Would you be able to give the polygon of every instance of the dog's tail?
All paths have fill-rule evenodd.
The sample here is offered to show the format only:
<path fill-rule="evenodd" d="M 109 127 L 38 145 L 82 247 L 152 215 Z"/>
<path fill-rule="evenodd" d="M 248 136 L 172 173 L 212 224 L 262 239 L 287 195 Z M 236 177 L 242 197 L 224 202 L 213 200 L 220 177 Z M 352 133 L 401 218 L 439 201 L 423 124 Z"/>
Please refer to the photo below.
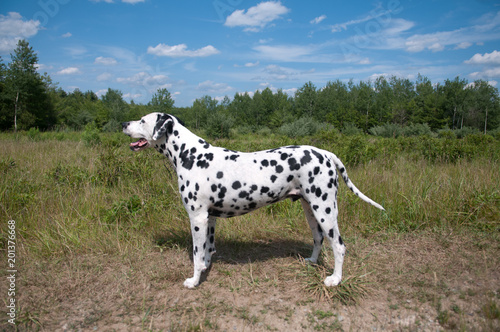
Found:
<path fill-rule="evenodd" d="M 345 167 L 341 161 L 336 155 L 332 153 L 332 160 L 335 165 L 339 171 L 344 181 L 350 190 L 361 199 L 366 202 L 380 209 L 385 211 L 385 210 L 382 206 L 371 199 L 362 193 L 352 182 L 348 176 Z"/>

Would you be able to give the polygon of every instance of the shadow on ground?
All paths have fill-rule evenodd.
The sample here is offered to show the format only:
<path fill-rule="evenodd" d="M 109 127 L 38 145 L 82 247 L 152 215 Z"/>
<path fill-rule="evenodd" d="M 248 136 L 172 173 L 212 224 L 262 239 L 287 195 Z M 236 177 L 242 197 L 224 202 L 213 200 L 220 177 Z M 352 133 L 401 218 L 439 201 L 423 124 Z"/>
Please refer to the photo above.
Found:
<path fill-rule="evenodd" d="M 261 262 L 273 259 L 280 258 L 301 256 L 302 257 L 309 257 L 312 251 L 312 243 L 307 243 L 303 241 L 284 239 L 257 239 L 253 240 L 227 239 L 216 239 L 216 253 L 214 260 L 230 264 L 238 264 L 252 262 Z M 158 246 L 164 248 L 176 248 L 186 249 L 192 253 L 192 245 L 191 234 L 186 231 L 173 232 L 159 234 L 154 237 L 154 243 Z M 192 261 L 192 254 L 189 257 Z"/>

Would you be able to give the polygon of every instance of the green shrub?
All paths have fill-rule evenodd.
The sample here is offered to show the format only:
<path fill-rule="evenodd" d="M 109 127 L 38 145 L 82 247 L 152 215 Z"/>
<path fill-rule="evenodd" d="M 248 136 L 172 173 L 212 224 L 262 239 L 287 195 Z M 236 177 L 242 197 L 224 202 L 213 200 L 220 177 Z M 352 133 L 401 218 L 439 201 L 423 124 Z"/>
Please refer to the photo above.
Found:
<path fill-rule="evenodd" d="M 234 125 L 234 119 L 231 117 L 224 114 L 220 112 L 215 112 L 208 116 L 207 123 L 205 130 L 206 134 L 211 138 L 229 138 L 232 129 Z"/>
<path fill-rule="evenodd" d="M 84 132 L 82 134 L 82 140 L 86 146 L 90 147 L 95 146 L 101 143 L 101 139 L 99 134 L 100 132 L 97 128 L 94 123 L 92 123 L 87 125 L 86 124 Z"/>
<path fill-rule="evenodd" d="M 263 137 L 264 137 L 268 136 L 272 134 L 272 130 L 269 128 L 267 127 L 263 127 L 257 130 L 257 135 Z"/>
<path fill-rule="evenodd" d="M 345 122 L 342 132 L 345 135 L 351 136 L 354 135 L 360 135 L 364 132 L 353 123 L 351 123 L 347 122 L 346 124 Z"/>
<path fill-rule="evenodd" d="M 408 137 L 413 136 L 426 136 L 435 137 L 436 135 L 432 130 L 427 124 L 411 124 L 407 126 L 402 126 L 398 124 L 390 123 L 386 123 L 386 124 L 369 129 L 369 133 L 373 135 L 388 138 L 396 138 L 402 136 Z"/>
<path fill-rule="evenodd" d="M 33 128 L 32 126 L 26 133 L 29 139 L 33 141 L 40 141 L 42 138 L 42 136 L 38 128 Z"/>
<path fill-rule="evenodd" d="M 443 129 L 438 131 L 438 136 L 439 138 L 450 139 L 456 139 L 457 137 L 455 133 L 455 132 L 448 128 L 447 129 Z"/>
<path fill-rule="evenodd" d="M 376 126 L 369 129 L 369 133 L 375 136 L 378 136 L 388 138 L 396 138 L 403 135 L 403 129 L 401 125 L 391 123 L 387 123 L 385 124 L 380 126 Z"/>
<path fill-rule="evenodd" d="M 310 136 L 323 129 L 327 129 L 333 127 L 325 123 L 321 123 L 309 117 L 303 117 L 295 121 L 282 125 L 279 129 L 279 133 L 286 136 L 294 138 L 299 137 Z"/>
<path fill-rule="evenodd" d="M 403 130 L 402 132 L 404 136 L 422 136 L 426 135 L 431 137 L 435 137 L 436 135 L 429 126 L 425 123 L 426 124 L 411 124 L 402 128 Z"/>
<path fill-rule="evenodd" d="M 235 129 L 235 134 L 238 135 L 247 135 L 252 133 L 255 132 L 254 128 L 251 127 L 253 126 L 246 125 L 242 125 L 244 126 L 240 126 L 236 128 Z"/>
<path fill-rule="evenodd" d="M 121 126 L 120 122 L 114 119 L 112 119 L 103 126 L 102 129 L 103 132 L 108 132 L 112 133 L 120 131 Z"/>
<path fill-rule="evenodd" d="M 477 134 L 481 133 L 477 129 L 470 127 L 462 127 L 464 128 L 454 130 L 456 137 L 460 139 L 465 137 L 468 135 Z"/>
<path fill-rule="evenodd" d="M 495 139 L 500 140 L 500 127 L 494 130 L 488 131 L 488 134 L 495 138 Z"/>

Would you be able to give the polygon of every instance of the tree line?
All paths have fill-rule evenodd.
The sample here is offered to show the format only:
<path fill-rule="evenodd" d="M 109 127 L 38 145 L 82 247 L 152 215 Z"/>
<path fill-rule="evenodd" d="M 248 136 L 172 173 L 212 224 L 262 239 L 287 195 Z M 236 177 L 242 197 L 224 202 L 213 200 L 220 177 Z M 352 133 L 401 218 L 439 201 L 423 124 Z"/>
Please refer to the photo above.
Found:
<path fill-rule="evenodd" d="M 37 72 L 38 56 L 26 40 L 20 40 L 7 66 L 0 57 L 0 130 L 24 130 L 35 127 L 44 130 L 67 128 L 78 130 L 90 125 L 105 131 L 117 131 L 121 122 L 139 118 L 143 115 L 155 111 L 171 113 L 183 119 L 189 127 L 202 129 L 209 125 L 222 128 L 245 127 L 253 131 L 266 127 L 272 130 L 304 118 L 330 124 L 338 128 L 354 126 L 366 132 L 371 128 L 389 123 L 405 126 L 412 124 L 426 124 L 433 130 L 446 128 L 455 129 L 470 127 L 486 132 L 500 127 L 500 100 L 497 88 L 482 80 L 471 81 L 458 77 L 446 80 L 442 83 L 433 83 L 427 77 L 419 75 L 414 82 L 407 78 L 381 76 L 373 81 L 345 82 L 340 80 L 330 81 L 323 87 L 318 88 L 311 82 L 307 82 L 291 96 L 281 90 L 273 91 L 269 88 L 251 93 L 236 93 L 232 100 L 227 96 L 221 101 L 207 95 L 196 99 L 190 107 L 176 107 L 168 89 L 158 89 L 148 104 L 138 104 L 125 101 L 121 92 L 110 88 L 100 99 L 93 91 L 83 92 L 77 89 L 71 92 L 66 92 L 53 83 L 47 74 L 41 74 Z"/>

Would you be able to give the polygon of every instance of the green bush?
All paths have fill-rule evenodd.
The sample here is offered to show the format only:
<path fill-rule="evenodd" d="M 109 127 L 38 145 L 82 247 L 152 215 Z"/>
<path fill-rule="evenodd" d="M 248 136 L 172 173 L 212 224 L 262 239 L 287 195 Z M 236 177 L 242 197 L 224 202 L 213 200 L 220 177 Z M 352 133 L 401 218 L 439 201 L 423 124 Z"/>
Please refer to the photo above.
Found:
<path fill-rule="evenodd" d="M 426 135 L 431 137 L 435 137 L 436 135 L 429 126 L 425 123 L 426 124 L 411 124 L 402 128 L 403 130 L 403 135 L 408 137 L 411 136 L 422 136 Z"/>
<path fill-rule="evenodd" d="M 261 128 L 257 130 L 257 135 L 261 136 L 262 137 L 266 137 L 272 134 L 272 130 L 270 128 L 266 127 L 261 127 Z"/>
<path fill-rule="evenodd" d="M 438 131 L 438 136 L 439 138 L 450 139 L 456 139 L 457 137 L 455 133 L 455 132 L 448 128 L 447 129 L 443 129 Z"/>
<path fill-rule="evenodd" d="M 488 134 L 495 138 L 495 139 L 500 140 L 500 127 L 496 129 L 491 131 L 488 131 Z"/>
<path fill-rule="evenodd" d="M 29 139 L 33 141 L 40 141 L 42 138 L 42 136 L 38 128 L 33 128 L 32 126 L 26 133 Z"/>
<path fill-rule="evenodd" d="M 351 136 L 354 135 L 360 135 L 364 132 L 353 123 L 351 123 L 347 122 L 346 124 L 345 122 L 342 132 L 345 135 Z"/>
<path fill-rule="evenodd" d="M 101 143 L 101 139 L 99 134 L 100 132 L 97 128 L 94 123 L 92 123 L 87 125 L 86 124 L 84 132 L 82 134 L 82 140 L 86 146 L 90 147 L 98 145 Z"/>
<path fill-rule="evenodd" d="M 426 136 L 435 137 L 436 135 L 432 130 L 427 124 L 411 124 L 407 126 L 402 126 L 398 124 L 390 123 L 386 123 L 386 124 L 369 129 L 369 133 L 373 135 L 388 138 L 396 138 L 402 136 L 408 137 L 415 136 Z"/>
<path fill-rule="evenodd" d="M 462 139 L 460 138 L 464 138 L 468 135 L 477 134 L 481 133 L 477 129 L 470 127 L 462 127 L 464 128 L 454 130 L 454 132 L 457 138 Z"/>
<path fill-rule="evenodd" d="M 108 132 L 112 133 L 120 131 L 121 126 L 120 122 L 114 119 L 112 119 L 103 126 L 102 129 L 103 132 Z"/>
<path fill-rule="evenodd" d="M 208 116 L 207 123 L 205 130 L 206 134 L 211 138 L 217 139 L 220 138 L 229 138 L 232 129 L 234 125 L 234 119 L 231 117 L 224 114 L 220 112 L 215 112 Z"/>
<path fill-rule="evenodd" d="M 309 117 L 303 117 L 295 121 L 282 125 L 279 129 L 279 133 L 286 136 L 294 138 L 299 137 L 310 136 L 323 129 L 325 130 L 332 127 L 332 126 L 325 123 L 321 123 Z"/>
<path fill-rule="evenodd" d="M 371 135 L 378 136 L 388 138 L 396 138 L 403 135 L 403 129 L 401 125 L 390 123 L 389 123 L 382 125 L 373 127 L 368 130 Z"/>

